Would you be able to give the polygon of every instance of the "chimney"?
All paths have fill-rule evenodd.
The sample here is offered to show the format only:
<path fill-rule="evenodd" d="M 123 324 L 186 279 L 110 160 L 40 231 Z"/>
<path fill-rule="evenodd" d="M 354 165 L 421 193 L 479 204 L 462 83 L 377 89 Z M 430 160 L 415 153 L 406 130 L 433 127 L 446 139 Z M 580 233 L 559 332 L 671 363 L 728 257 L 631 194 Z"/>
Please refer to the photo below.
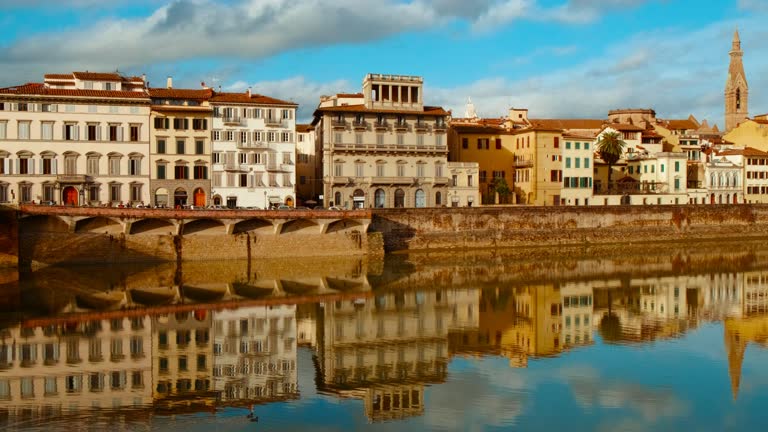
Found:
<path fill-rule="evenodd" d="M 167 79 L 167 89 L 172 89 L 173 87 L 173 81 L 171 76 L 168 76 Z"/>
<path fill-rule="evenodd" d="M 207 89 L 207 88 L 204 81 L 201 82 L 201 86 L 203 89 Z"/>
<path fill-rule="evenodd" d="M 148 86 L 147 80 L 146 78 L 146 74 L 142 74 L 142 81 L 144 84 L 145 88 L 149 87 Z"/>
<path fill-rule="evenodd" d="M 247 94 L 249 98 L 252 96 L 252 90 L 250 86 L 249 86 L 247 90 Z"/>

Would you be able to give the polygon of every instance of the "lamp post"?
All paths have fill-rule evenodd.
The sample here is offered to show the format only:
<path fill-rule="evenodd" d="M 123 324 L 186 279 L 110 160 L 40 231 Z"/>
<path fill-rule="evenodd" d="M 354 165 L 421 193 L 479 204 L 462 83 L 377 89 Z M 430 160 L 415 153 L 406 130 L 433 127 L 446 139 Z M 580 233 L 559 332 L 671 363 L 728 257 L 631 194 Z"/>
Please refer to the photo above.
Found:
<path fill-rule="evenodd" d="M 85 204 L 85 191 L 83 186 L 82 185 L 79 192 L 80 198 L 80 206 L 84 206 Z"/>

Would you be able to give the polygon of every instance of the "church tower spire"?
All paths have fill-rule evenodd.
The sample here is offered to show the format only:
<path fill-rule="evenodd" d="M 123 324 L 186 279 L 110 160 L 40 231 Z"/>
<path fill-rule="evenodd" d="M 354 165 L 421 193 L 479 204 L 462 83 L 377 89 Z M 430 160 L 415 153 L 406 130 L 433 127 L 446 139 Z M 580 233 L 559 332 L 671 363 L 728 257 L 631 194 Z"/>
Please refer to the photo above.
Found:
<path fill-rule="evenodd" d="M 725 125 L 726 131 L 729 131 L 748 118 L 748 86 L 742 60 L 743 54 L 738 30 L 736 30 L 733 37 L 732 46 L 730 53 L 730 62 L 728 76 L 725 89 Z"/>

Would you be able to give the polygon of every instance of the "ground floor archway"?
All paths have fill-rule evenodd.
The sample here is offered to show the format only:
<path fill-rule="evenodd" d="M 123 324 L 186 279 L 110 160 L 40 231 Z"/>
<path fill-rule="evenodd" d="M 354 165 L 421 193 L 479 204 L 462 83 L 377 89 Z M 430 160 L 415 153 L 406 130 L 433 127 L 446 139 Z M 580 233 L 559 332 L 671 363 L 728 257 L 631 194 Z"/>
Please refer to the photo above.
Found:
<path fill-rule="evenodd" d="M 356 189 L 353 193 L 353 208 L 364 208 L 365 206 L 365 193 L 364 191 L 360 189 Z"/>
<path fill-rule="evenodd" d="M 168 190 L 165 188 L 158 188 L 154 194 L 154 205 L 160 207 L 168 207 Z"/>
<path fill-rule="evenodd" d="M 293 198 L 289 196 L 290 197 L 286 197 L 284 203 L 287 206 L 292 207 L 294 206 L 294 202 Z"/>
<path fill-rule="evenodd" d="M 188 198 L 186 190 L 183 189 L 183 188 L 179 188 L 174 191 L 174 206 L 177 207 L 182 206 L 186 206 L 187 204 L 187 200 Z"/>
<path fill-rule="evenodd" d="M 205 207 L 206 205 L 206 195 L 205 191 L 201 188 L 197 188 L 193 193 L 193 202 L 195 207 Z"/>
<path fill-rule="evenodd" d="M 66 205 L 72 205 L 74 206 L 78 205 L 78 191 L 75 187 L 71 186 L 66 186 L 62 191 L 62 202 Z"/>

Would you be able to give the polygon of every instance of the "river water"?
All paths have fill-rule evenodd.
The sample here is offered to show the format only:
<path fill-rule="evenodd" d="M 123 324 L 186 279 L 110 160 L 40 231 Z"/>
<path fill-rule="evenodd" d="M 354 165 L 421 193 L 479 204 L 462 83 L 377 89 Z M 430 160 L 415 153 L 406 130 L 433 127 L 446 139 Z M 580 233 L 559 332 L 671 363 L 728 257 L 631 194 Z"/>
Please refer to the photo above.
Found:
<path fill-rule="evenodd" d="M 758 243 L 608 246 L 604 247 L 439 253 L 389 257 L 383 262 L 347 259 L 222 262 L 119 266 L 47 267 L 0 287 L 0 430 L 182 430 L 186 431 L 295 430 L 628 430 L 754 430 L 764 427 L 768 388 L 768 246 Z"/>

